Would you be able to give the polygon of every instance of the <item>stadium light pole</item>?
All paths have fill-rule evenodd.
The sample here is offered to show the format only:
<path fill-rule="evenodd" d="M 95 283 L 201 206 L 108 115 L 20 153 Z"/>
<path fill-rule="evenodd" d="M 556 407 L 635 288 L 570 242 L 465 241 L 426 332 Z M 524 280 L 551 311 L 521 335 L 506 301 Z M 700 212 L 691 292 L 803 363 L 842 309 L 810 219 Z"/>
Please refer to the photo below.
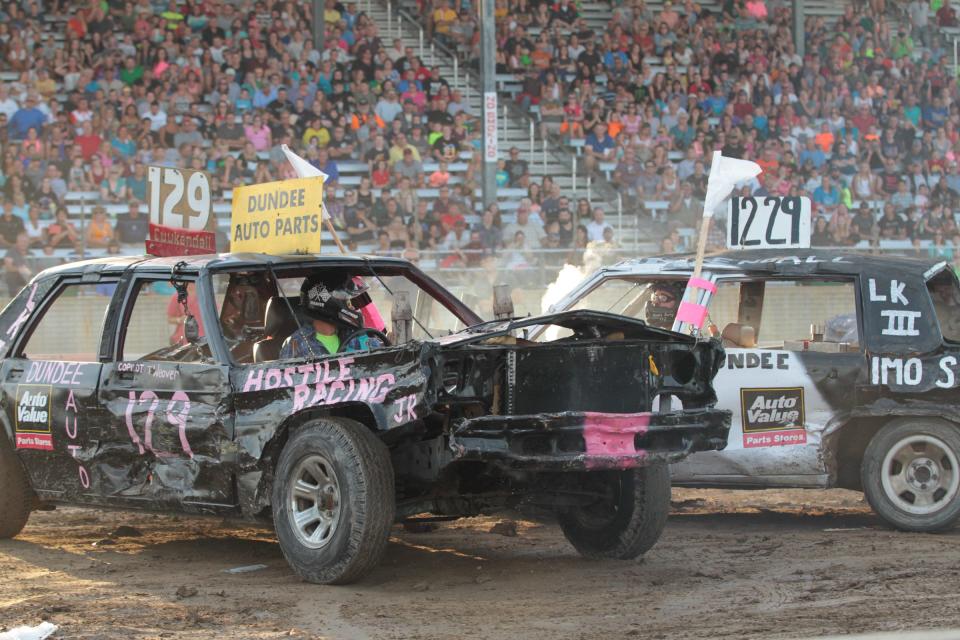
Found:
<path fill-rule="evenodd" d="M 314 48 L 322 55 L 324 44 L 324 30 L 325 26 L 324 15 L 324 11 L 325 5 L 324 0 L 312 0 L 312 18 L 313 44 Z"/>
<path fill-rule="evenodd" d="M 496 202 L 496 176 L 498 151 L 497 146 L 498 141 L 497 98 L 495 79 L 495 29 L 494 8 L 495 0 L 480 0 L 480 24 L 481 30 L 480 49 L 480 66 L 482 89 L 483 142 L 482 197 L 484 209 Z"/>

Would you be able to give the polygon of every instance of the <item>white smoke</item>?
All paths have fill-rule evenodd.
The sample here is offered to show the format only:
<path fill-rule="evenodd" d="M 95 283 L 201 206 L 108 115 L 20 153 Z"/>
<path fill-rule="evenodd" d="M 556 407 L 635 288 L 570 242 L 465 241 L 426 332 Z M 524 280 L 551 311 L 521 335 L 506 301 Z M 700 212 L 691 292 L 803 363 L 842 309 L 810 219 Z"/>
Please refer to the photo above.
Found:
<path fill-rule="evenodd" d="M 555 281 L 549 285 L 541 299 L 541 313 L 545 314 L 550 311 L 550 307 L 558 302 L 566 295 L 570 292 L 586 277 L 587 273 L 579 267 L 569 264 L 565 264 L 559 273 Z"/>
<path fill-rule="evenodd" d="M 555 281 L 549 285 L 541 299 L 541 313 L 545 314 L 549 312 L 550 306 L 555 304 L 574 289 L 580 282 L 606 264 L 612 264 L 621 259 L 618 255 L 603 243 L 591 242 L 587 246 L 583 254 L 583 266 L 579 267 L 568 263 L 564 265 Z"/>

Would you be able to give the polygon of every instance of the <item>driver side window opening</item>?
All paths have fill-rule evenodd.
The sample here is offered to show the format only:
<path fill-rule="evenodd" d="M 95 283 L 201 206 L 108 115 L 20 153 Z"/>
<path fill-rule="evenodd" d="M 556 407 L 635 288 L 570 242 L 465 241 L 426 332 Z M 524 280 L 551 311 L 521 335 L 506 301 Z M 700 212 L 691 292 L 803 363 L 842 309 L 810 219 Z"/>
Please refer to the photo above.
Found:
<path fill-rule="evenodd" d="M 627 316 L 644 321 L 648 324 L 660 328 L 671 329 L 686 285 L 686 278 L 618 278 L 605 281 L 599 286 L 589 292 L 572 306 L 572 310 L 589 309 Z"/>
<path fill-rule="evenodd" d="M 387 268 L 377 269 L 377 275 L 371 274 L 369 269 L 338 266 L 303 268 L 276 266 L 273 273 L 266 269 L 214 273 L 212 278 L 215 295 L 220 301 L 220 326 L 234 361 L 238 363 L 270 362 L 281 359 L 286 341 L 302 327 L 311 327 L 312 321 L 302 309 L 300 290 L 306 278 L 320 279 L 336 291 L 357 279 L 384 323 L 384 332 L 391 338 L 395 293 L 406 291 L 413 316 L 411 336 L 416 341 L 440 336 L 463 329 L 466 325 L 458 316 L 400 270 Z M 343 339 L 361 328 L 344 325 L 338 332 Z M 362 328 L 374 329 L 368 306 L 362 321 Z M 363 312 L 363 305 L 357 305 L 357 299 L 351 299 L 346 305 L 349 310 Z M 341 344 L 340 352 L 354 349 L 357 345 Z M 380 340 L 360 342 L 376 349 Z"/>
<path fill-rule="evenodd" d="M 187 281 L 187 299 L 186 310 L 177 298 L 177 292 L 169 282 L 141 280 L 136 283 L 131 293 L 132 307 L 128 317 L 118 355 L 119 359 L 128 361 L 145 360 L 188 362 L 198 362 L 204 359 L 203 349 L 189 343 L 185 330 L 187 313 L 196 319 L 200 341 L 204 342 L 205 332 L 195 282 Z"/>
<path fill-rule="evenodd" d="M 960 342 L 960 288 L 957 283 L 957 279 L 950 269 L 945 269 L 928 281 L 927 286 L 942 336 L 947 342 Z"/>
<path fill-rule="evenodd" d="M 859 334 L 856 303 L 856 287 L 854 281 L 796 280 L 769 279 L 765 281 L 745 282 L 741 284 L 739 315 L 742 324 L 754 327 L 756 347 L 798 351 L 805 350 L 835 352 L 855 351 L 859 348 Z"/>

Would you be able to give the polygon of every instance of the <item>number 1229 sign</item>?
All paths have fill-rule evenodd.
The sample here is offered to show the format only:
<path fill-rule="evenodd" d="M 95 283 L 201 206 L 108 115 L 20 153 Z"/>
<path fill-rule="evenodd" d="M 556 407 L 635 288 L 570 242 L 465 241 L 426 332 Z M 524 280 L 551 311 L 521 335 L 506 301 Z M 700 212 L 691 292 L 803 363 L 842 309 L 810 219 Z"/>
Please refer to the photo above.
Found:
<path fill-rule="evenodd" d="M 727 247 L 733 249 L 786 248 L 809 248 L 811 229 L 811 203 L 808 197 L 781 197 L 770 196 L 761 198 L 747 197 L 731 197 L 728 222 Z"/>

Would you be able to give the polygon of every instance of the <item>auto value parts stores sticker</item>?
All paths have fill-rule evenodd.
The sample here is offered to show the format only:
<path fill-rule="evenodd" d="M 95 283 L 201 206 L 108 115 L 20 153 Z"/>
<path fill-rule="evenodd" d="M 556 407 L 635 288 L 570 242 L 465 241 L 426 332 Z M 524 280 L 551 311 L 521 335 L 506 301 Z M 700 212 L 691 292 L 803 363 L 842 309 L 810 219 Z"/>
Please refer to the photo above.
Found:
<path fill-rule="evenodd" d="M 741 388 L 741 399 L 743 442 L 744 448 L 806 444 L 804 397 L 802 386 L 791 388 Z"/>
<path fill-rule="evenodd" d="M 52 391 L 51 385 L 18 385 L 16 396 L 16 448 L 23 449 L 53 450 L 53 442 L 51 428 L 51 412 L 50 408 Z"/>

